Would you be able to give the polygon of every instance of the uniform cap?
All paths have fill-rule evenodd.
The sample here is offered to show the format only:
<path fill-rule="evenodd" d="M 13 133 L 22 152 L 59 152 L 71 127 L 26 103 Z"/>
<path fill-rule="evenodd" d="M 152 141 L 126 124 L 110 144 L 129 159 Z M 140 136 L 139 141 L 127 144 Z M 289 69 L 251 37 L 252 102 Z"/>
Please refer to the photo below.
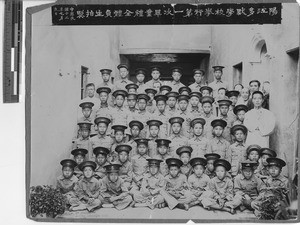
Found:
<path fill-rule="evenodd" d="M 197 165 L 202 165 L 204 168 L 207 164 L 207 160 L 203 158 L 198 157 L 191 159 L 189 162 L 189 164 L 193 167 Z"/>
<path fill-rule="evenodd" d="M 143 74 L 145 77 L 147 72 L 146 69 L 142 68 L 137 68 L 135 71 L 135 73 L 136 75 Z"/>
<path fill-rule="evenodd" d="M 199 123 L 202 124 L 203 127 L 206 123 L 205 119 L 201 118 L 196 118 L 194 119 L 190 122 L 190 126 L 193 128 L 195 125 Z"/>
<path fill-rule="evenodd" d="M 229 107 L 232 103 L 232 101 L 225 99 L 221 100 L 219 100 L 217 101 L 219 105 L 219 107 L 224 105 Z"/>
<path fill-rule="evenodd" d="M 148 119 L 147 124 L 149 127 L 154 126 L 160 127 L 163 123 L 161 121 L 157 120 L 149 120 Z"/>
<path fill-rule="evenodd" d="M 101 87 L 97 89 L 97 93 L 99 94 L 103 92 L 107 93 L 107 94 L 111 93 L 111 89 L 108 87 Z"/>
<path fill-rule="evenodd" d="M 233 96 L 238 97 L 240 93 L 241 92 L 234 90 L 230 90 L 232 91 L 227 91 L 226 94 L 227 97 L 229 98 Z"/>
<path fill-rule="evenodd" d="M 188 92 L 189 95 L 191 93 L 191 89 L 189 87 L 183 86 L 184 87 L 180 87 L 178 90 L 178 91 L 181 96 L 181 93 L 185 91 Z"/>
<path fill-rule="evenodd" d="M 190 97 L 187 95 L 179 95 L 177 98 L 178 103 L 179 102 L 183 100 L 188 101 L 189 101 Z"/>
<path fill-rule="evenodd" d="M 141 121 L 134 120 L 129 123 L 129 127 L 132 128 L 134 126 L 138 126 L 141 131 L 144 127 L 143 123 L 139 122 Z"/>
<path fill-rule="evenodd" d="M 117 163 L 113 163 L 115 164 L 110 164 L 103 167 L 105 168 L 107 173 L 118 172 L 119 172 L 120 168 L 122 165 Z"/>
<path fill-rule="evenodd" d="M 116 98 L 116 97 L 120 95 L 124 97 L 124 98 L 127 97 L 128 93 L 124 90 L 117 90 L 115 91 L 114 91 L 112 95 Z"/>
<path fill-rule="evenodd" d="M 172 142 L 170 140 L 166 139 L 156 139 L 155 142 L 157 143 L 157 147 L 161 146 L 165 146 L 169 147 L 169 144 Z"/>
<path fill-rule="evenodd" d="M 74 160 L 70 159 L 65 159 L 63 160 L 59 163 L 63 166 L 61 167 L 69 167 L 74 169 L 77 165 L 77 164 Z"/>
<path fill-rule="evenodd" d="M 94 121 L 94 122 L 97 126 L 99 123 L 105 123 L 107 126 L 111 121 L 111 120 L 105 117 L 97 117 Z"/>
<path fill-rule="evenodd" d="M 223 66 L 213 66 L 211 67 L 215 70 L 213 71 L 221 71 L 222 73 L 223 68 L 226 68 Z"/>
<path fill-rule="evenodd" d="M 100 154 L 106 155 L 107 156 L 110 152 L 111 151 L 107 148 L 103 147 L 95 147 L 93 150 L 93 152 L 96 157 Z"/>
<path fill-rule="evenodd" d="M 214 168 L 216 168 L 218 166 L 222 166 L 227 170 L 225 171 L 229 171 L 231 169 L 231 165 L 227 160 L 223 159 L 216 159 L 218 160 L 214 161 Z"/>
<path fill-rule="evenodd" d="M 124 132 L 127 128 L 127 126 L 121 125 L 113 125 L 111 128 L 116 131 L 120 131 Z"/>
<path fill-rule="evenodd" d="M 154 97 L 154 99 L 156 102 L 161 101 L 162 101 L 166 102 L 168 98 L 167 97 L 166 95 L 158 95 Z"/>
<path fill-rule="evenodd" d="M 173 117 L 169 119 L 169 122 L 170 124 L 179 123 L 182 125 L 182 124 L 184 121 L 185 120 L 181 117 Z"/>
<path fill-rule="evenodd" d="M 73 150 L 72 149 L 71 153 L 74 157 L 78 155 L 82 155 L 84 157 L 88 154 L 88 150 L 87 149 L 79 148 L 78 148 Z"/>
<path fill-rule="evenodd" d="M 227 122 L 224 120 L 220 119 L 216 119 L 212 121 L 211 124 L 211 125 L 213 128 L 217 126 L 220 126 L 224 128 L 227 126 Z"/>
<path fill-rule="evenodd" d="M 238 112 L 242 110 L 244 110 L 246 113 L 248 111 L 248 107 L 245 105 L 242 104 L 235 106 L 233 110 L 233 111 L 236 116 Z"/>
<path fill-rule="evenodd" d="M 146 101 L 147 103 L 150 99 L 150 97 L 146 94 L 138 94 L 137 97 L 138 100 L 143 99 L 147 100 Z"/>
<path fill-rule="evenodd" d="M 80 128 L 81 129 L 85 129 L 90 130 L 90 129 L 93 124 L 91 122 L 81 121 L 83 122 L 79 122 L 77 123 Z"/>
<path fill-rule="evenodd" d="M 205 154 L 204 157 L 208 160 L 206 161 L 211 160 L 216 160 L 220 158 L 220 155 L 216 153 L 207 153 L 209 154 Z"/>
<path fill-rule="evenodd" d="M 117 66 L 118 69 L 123 68 L 127 68 L 125 69 L 129 70 L 129 66 L 126 64 L 122 64 L 124 63 L 120 64 Z"/>
<path fill-rule="evenodd" d="M 283 160 L 279 158 L 274 158 L 272 157 L 267 159 L 268 165 L 269 166 L 277 166 L 281 168 L 285 166 L 286 166 L 286 162 Z"/>
<path fill-rule="evenodd" d="M 134 141 L 138 144 L 137 145 L 143 144 L 148 145 L 148 143 L 149 139 L 146 139 L 142 138 L 141 139 L 137 139 Z"/>
<path fill-rule="evenodd" d="M 205 73 L 205 71 L 201 69 L 194 69 L 193 72 L 195 74 L 200 74 L 204 75 Z"/>
<path fill-rule="evenodd" d="M 173 89 L 169 86 L 167 85 L 162 85 L 160 88 L 160 92 L 165 91 L 165 90 L 169 92 Z"/>
<path fill-rule="evenodd" d="M 271 156 L 273 158 L 277 157 L 277 155 L 275 151 L 269 148 L 261 148 L 261 152 L 260 156 L 267 155 Z"/>
<path fill-rule="evenodd" d="M 204 92 L 202 91 L 207 90 L 210 92 L 208 93 L 212 93 L 213 89 L 211 87 L 207 86 L 203 86 L 200 88 L 200 92 Z"/>
<path fill-rule="evenodd" d="M 172 73 L 175 72 L 180 72 L 178 73 L 182 74 L 183 68 L 178 66 L 173 67 L 171 69 Z"/>
<path fill-rule="evenodd" d="M 103 74 L 109 74 L 110 75 L 112 71 L 111 69 L 102 69 L 99 71 Z"/>
<path fill-rule="evenodd" d="M 198 98 L 200 100 L 201 100 L 202 94 L 199 92 L 191 92 L 189 96 L 190 96 L 190 98 L 194 97 L 194 96 Z"/>
<path fill-rule="evenodd" d="M 259 145 L 253 144 L 254 145 L 249 145 L 246 150 L 247 155 L 251 154 L 250 153 L 250 152 L 255 151 L 257 151 L 260 156 L 261 148 Z"/>
<path fill-rule="evenodd" d="M 83 171 L 85 167 L 91 167 L 94 171 L 96 169 L 97 165 L 95 162 L 91 161 L 86 161 L 82 162 L 82 163 L 78 165 L 78 168 L 82 171 Z"/>
<path fill-rule="evenodd" d="M 179 93 L 178 92 L 174 92 L 170 91 L 170 92 L 166 94 L 167 98 L 173 97 L 177 98 L 179 95 Z"/>
<path fill-rule="evenodd" d="M 92 108 L 94 105 L 94 103 L 90 102 L 82 102 L 79 106 L 83 109 L 88 108 L 92 109 Z"/>
<path fill-rule="evenodd" d="M 210 96 L 205 96 L 200 99 L 201 104 L 203 104 L 209 102 L 211 104 L 215 103 L 214 102 L 214 98 Z"/>
<path fill-rule="evenodd" d="M 155 65 L 151 67 L 151 71 L 155 71 L 155 70 L 160 72 L 161 70 L 161 68 L 159 66 Z"/>
<path fill-rule="evenodd" d="M 168 167 L 173 166 L 177 166 L 179 169 L 183 164 L 183 163 L 180 159 L 176 158 L 168 158 L 167 160 L 166 158 L 166 162 L 168 166 Z"/>
<path fill-rule="evenodd" d="M 150 93 L 154 94 L 155 96 L 157 94 L 157 90 L 156 90 L 152 88 L 147 88 L 146 90 L 145 88 L 145 93 L 149 94 Z"/>
<path fill-rule="evenodd" d="M 187 152 L 185 153 L 189 153 L 190 156 L 193 150 L 192 147 L 188 146 L 181 146 L 183 147 L 179 147 L 176 151 L 176 154 L 180 156 L 181 154 Z"/>
<path fill-rule="evenodd" d="M 124 151 L 128 153 L 132 150 L 132 147 L 130 145 L 122 144 L 123 145 L 118 145 L 115 149 L 116 152 L 119 153 L 123 151 Z"/>
<path fill-rule="evenodd" d="M 243 161 L 241 163 L 242 169 L 247 168 L 255 169 L 253 168 L 256 167 L 258 164 L 256 162 L 248 160 Z"/>
<path fill-rule="evenodd" d="M 137 84 L 133 83 L 129 84 L 128 83 L 125 87 L 127 90 L 132 89 L 133 89 L 137 90 L 139 87 Z"/>
<path fill-rule="evenodd" d="M 149 166 L 152 165 L 160 166 L 160 163 L 164 161 L 159 159 L 154 158 L 150 158 L 145 160 L 149 161 L 148 162 Z"/>
<path fill-rule="evenodd" d="M 236 131 L 240 130 L 245 134 L 247 134 L 247 130 L 248 131 L 246 127 L 244 125 L 238 124 L 240 125 L 234 125 L 230 130 L 231 134 L 234 135 Z"/>

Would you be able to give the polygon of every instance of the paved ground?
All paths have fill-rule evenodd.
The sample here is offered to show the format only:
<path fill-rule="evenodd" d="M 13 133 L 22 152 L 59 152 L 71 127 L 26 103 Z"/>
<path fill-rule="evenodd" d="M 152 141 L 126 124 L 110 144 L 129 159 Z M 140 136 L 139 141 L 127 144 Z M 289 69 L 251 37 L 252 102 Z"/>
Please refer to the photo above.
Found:
<path fill-rule="evenodd" d="M 86 211 L 70 212 L 68 211 L 58 218 L 71 219 L 81 219 L 85 218 L 96 219 L 107 219 L 118 218 L 123 220 L 130 219 L 141 219 L 145 220 L 152 219 L 161 219 L 192 220 L 223 220 L 226 222 L 225 220 L 242 220 L 247 221 L 252 220 L 257 220 L 253 213 L 247 210 L 243 212 L 237 211 L 237 214 L 231 215 L 230 213 L 218 211 L 208 211 L 199 206 L 191 207 L 188 211 L 177 209 L 171 210 L 167 208 L 151 210 L 147 208 L 128 208 L 124 210 L 119 211 L 113 208 L 101 208 L 91 213 Z"/>

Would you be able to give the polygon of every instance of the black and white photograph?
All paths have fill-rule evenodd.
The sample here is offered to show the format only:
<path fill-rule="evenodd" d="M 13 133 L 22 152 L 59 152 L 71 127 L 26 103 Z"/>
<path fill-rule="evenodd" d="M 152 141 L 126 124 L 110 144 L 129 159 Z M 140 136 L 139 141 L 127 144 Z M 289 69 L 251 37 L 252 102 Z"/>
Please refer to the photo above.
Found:
<path fill-rule="evenodd" d="M 159 222 L 163 223 L 192 221 L 196 222 L 298 222 L 299 89 L 299 5 L 295 2 L 264 1 L 221 3 L 194 1 L 108 1 L 88 0 L 84 1 L 64 0 L 32 6 L 26 9 L 25 53 L 26 105 L 26 214 L 29 219 L 42 222 Z"/>

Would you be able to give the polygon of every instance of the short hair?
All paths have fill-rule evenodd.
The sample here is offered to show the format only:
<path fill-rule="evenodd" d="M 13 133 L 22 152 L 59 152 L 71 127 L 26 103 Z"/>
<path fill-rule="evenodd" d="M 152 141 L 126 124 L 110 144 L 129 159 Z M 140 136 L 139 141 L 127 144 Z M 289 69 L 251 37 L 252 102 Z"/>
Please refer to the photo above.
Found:
<path fill-rule="evenodd" d="M 249 86 L 252 84 L 250 83 L 256 82 L 258 85 L 259 88 L 261 85 L 260 81 L 256 80 L 252 80 L 249 82 Z"/>
<path fill-rule="evenodd" d="M 238 83 L 239 84 L 236 84 L 235 83 L 234 88 L 239 85 L 242 87 L 243 90 L 244 86 L 242 84 Z"/>
<path fill-rule="evenodd" d="M 86 88 L 90 87 L 94 87 L 95 89 L 95 87 L 94 83 L 88 83 L 86 86 Z"/>

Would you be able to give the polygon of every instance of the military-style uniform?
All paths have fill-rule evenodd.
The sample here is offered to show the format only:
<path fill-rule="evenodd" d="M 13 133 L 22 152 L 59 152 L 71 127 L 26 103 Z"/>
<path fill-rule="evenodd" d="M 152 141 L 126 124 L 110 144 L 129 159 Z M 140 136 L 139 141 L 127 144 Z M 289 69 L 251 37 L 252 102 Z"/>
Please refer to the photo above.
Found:
<path fill-rule="evenodd" d="M 238 112 L 243 111 L 246 113 L 248 111 L 248 107 L 245 105 L 237 105 L 233 108 L 233 112 L 236 116 L 236 119 L 234 123 L 232 124 L 234 125 L 238 125 L 243 124 L 243 121 L 240 121 L 237 116 Z"/>
<path fill-rule="evenodd" d="M 229 86 L 228 83 L 229 82 L 223 81 L 221 79 L 219 80 L 215 80 L 207 85 L 213 89 L 213 97 L 215 97 L 219 94 L 218 93 L 219 88 L 225 88 L 227 91 Z M 213 66 L 214 72 L 216 71 L 220 71 L 223 72 L 223 68 L 225 67 L 221 66 Z"/>
<path fill-rule="evenodd" d="M 186 146 L 188 142 L 188 138 L 183 136 L 179 134 L 172 134 L 170 137 L 171 142 L 170 147 L 170 155 L 174 157 L 175 155 L 176 157 L 175 153 L 178 148 L 184 146 Z"/>
<path fill-rule="evenodd" d="M 101 154 L 105 156 L 106 160 L 102 165 L 98 164 L 98 162 L 96 162 L 97 166 L 95 170 L 95 172 L 94 177 L 99 180 L 99 179 L 103 179 L 106 175 L 106 173 L 105 166 L 110 164 L 107 160 L 107 158 L 110 152 L 109 149 L 102 147 L 96 147 L 93 151 L 94 157 L 95 155 L 95 161 L 99 154 Z"/>
<path fill-rule="evenodd" d="M 159 137 L 160 136 L 152 137 L 154 136 L 149 136 L 148 149 L 148 155 L 152 158 L 157 155 L 157 145 L 156 141 Z M 150 120 L 146 122 L 148 123 L 147 124 L 149 128 L 149 131 L 151 127 L 154 126 L 158 127 L 160 130 L 160 128 L 162 124 L 162 122 L 158 120 Z M 159 131 L 159 133 L 158 136 L 160 133 Z"/>
<path fill-rule="evenodd" d="M 140 191 L 134 193 L 134 201 L 137 203 L 146 203 L 146 204 L 149 208 L 153 209 L 159 204 L 163 203 L 164 199 L 160 193 L 160 191 L 164 189 L 165 187 L 165 181 L 163 175 L 159 173 L 153 174 L 149 172 L 144 175 L 142 182 Z M 155 166 L 159 167 L 162 160 L 152 158 L 148 158 L 150 159 L 147 159 L 149 166 Z"/>
<path fill-rule="evenodd" d="M 125 88 L 127 84 L 131 84 L 134 82 L 130 81 L 127 77 L 124 79 L 122 79 L 122 78 L 118 80 L 117 79 L 114 83 L 114 90 L 126 90 L 126 88 Z M 127 70 L 129 69 L 128 65 L 124 64 L 119 64 L 117 68 L 120 70 L 122 68 L 126 68 Z"/>
<path fill-rule="evenodd" d="M 99 133 L 91 138 L 90 141 L 91 139 L 92 148 L 98 147 L 101 146 L 109 149 L 110 150 L 113 143 L 113 139 L 109 136 L 107 136 L 107 130 L 106 133 L 104 135 L 100 135 Z M 97 117 L 95 120 L 95 124 L 98 125 L 100 123 L 105 123 L 107 127 L 108 127 L 111 121 L 109 118 L 103 117 Z"/>
<path fill-rule="evenodd" d="M 92 145 L 90 139 L 90 137 L 84 138 L 81 135 L 80 137 L 72 141 L 72 149 L 78 149 L 76 148 L 84 149 L 88 150 L 88 158 L 90 159 L 92 156 Z M 89 131 L 90 133 L 90 129 L 93 124 L 89 122 L 79 122 L 78 124 L 80 128 L 80 130 L 85 130 L 85 129 Z"/>
<path fill-rule="evenodd" d="M 212 163 L 214 163 L 214 161 L 220 158 L 220 155 L 215 153 L 208 153 L 210 154 L 205 154 L 204 157 L 206 158 L 207 164 Z M 210 179 L 214 178 L 216 175 L 215 171 L 214 170 L 212 171 L 209 170 L 208 167 L 207 167 L 204 173 L 209 176 Z"/>
<path fill-rule="evenodd" d="M 157 159 L 161 159 L 163 161 L 160 164 L 160 170 L 159 170 L 162 175 L 165 176 L 169 173 L 169 171 L 168 167 L 166 163 L 166 159 L 170 158 L 172 157 L 169 151 L 168 151 L 164 154 L 163 155 L 159 153 L 158 148 L 161 146 L 167 146 L 165 147 L 169 148 L 169 143 L 170 145 L 171 141 L 167 139 L 156 139 L 157 147 L 157 152 L 156 157 Z"/>
<path fill-rule="evenodd" d="M 112 92 L 116 91 L 114 90 L 114 86 L 111 81 L 107 81 L 107 82 L 103 80 L 103 82 L 97 86 L 96 90 L 99 95 L 100 93 L 98 92 L 99 88 L 109 88 L 111 90 L 109 94 L 108 92 L 108 101 L 107 101 L 110 106 L 113 107 L 114 105 L 114 103 L 111 93 Z M 110 77 L 112 70 L 110 69 L 102 69 L 100 70 L 102 77 L 104 74 L 108 74 Z"/>
<path fill-rule="evenodd" d="M 98 109 L 100 105 L 100 102 L 99 97 L 98 99 L 95 95 L 92 97 L 86 96 L 88 97 L 84 98 L 81 100 L 80 101 L 79 107 L 82 109 L 83 109 L 82 106 L 86 103 L 93 103 L 92 107 L 90 108 L 92 109 L 91 118 L 95 118 L 95 114 Z M 81 113 L 78 113 L 78 115 L 81 115 Z M 80 111 L 80 109 L 77 110 Z M 80 119 L 80 116 L 79 117 Z"/>
<path fill-rule="evenodd" d="M 188 153 L 190 158 L 191 158 L 191 153 L 192 155 L 193 149 L 189 146 L 181 146 L 183 147 L 179 147 L 176 151 L 176 153 L 180 158 L 183 153 Z M 183 164 L 180 168 L 180 172 L 186 176 L 188 178 L 192 170 L 192 168 L 190 164 L 189 165 L 189 161 L 187 164 Z"/>
<path fill-rule="evenodd" d="M 77 206 L 81 203 L 80 202 L 75 193 L 76 185 L 78 181 L 78 178 L 74 175 L 73 174 L 70 178 L 66 178 L 62 175 L 61 174 L 58 178 L 57 176 L 57 184 L 56 186 L 60 191 L 66 199 L 66 204 L 72 206 L 70 207 Z M 76 166 L 77 165 L 75 161 L 70 159 L 66 159 L 64 160 L 63 160 L 59 163 L 63 166 L 61 167 L 69 167 L 74 169 Z"/>
<path fill-rule="evenodd" d="M 204 113 L 204 110 L 201 116 L 206 122 L 204 126 L 203 132 L 203 136 L 209 139 L 209 140 L 213 138 L 212 129 L 213 131 L 212 125 L 211 127 L 211 122 L 216 119 L 216 116 L 212 112 L 208 114 Z M 213 106 L 214 100 L 215 99 L 209 96 L 205 96 L 201 98 L 201 103 L 203 107 L 203 104 L 208 103 L 212 106 Z"/>
<path fill-rule="evenodd" d="M 230 130 L 233 125 L 233 124 L 236 119 L 233 113 L 231 114 L 230 115 L 228 111 L 228 114 L 225 116 L 220 114 L 218 118 L 223 120 L 227 122 L 227 126 L 225 128 L 223 133 L 223 137 L 229 142 L 231 143 L 232 139 L 231 135 Z M 232 102 L 229 100 L 219 100 L 218 103 L 219 107 L 223 106 L 224 105 L 229 107 L 230 106 Z"/>
<path fill-rule="evenodd" d="M 98 198 L 100 193 L 100 185 L 97 179 L 93 177 L 89 179 L 88 180 L 85 176 L 80 181 L 79 179 L 76 189 L 76 194 L 81 203 L 79 206 L 73 208 L 73 210 L 77 210 L 86 209 L 89 211 L 91 211 L 101 206 L 101 202 Z M 96 167 L 96 163 L 91 161 L 85 161 L 79 165 L 79 170 L 83 171 L 85 167 L 91 167 L 94 171 Z M 89 201 L 92 197 L 93 201 Z"/>
<path fill-rule="evenodd" d="M 166 85 L 162 85 L 160 88 L 159 93 L 161 95 L 166 95 L 173 90 L 172 89 L 170 86 Z"/>
<path fill-rule="evenodd" d="M 116 209 L 120 210 L 124 209 L 130 205 L 132 201 L 132 198 L 129 192 L 122 179 L 122 178 L 118 177 L 116 181 L 110 181 L 109 176 L 105 176 L 100 182 L 100 193 L 99 197 L 100 201 L 104 204 L 113 204 Z M 121 166 L 120 164 L 112 164 L 110 165 L 105 166 L 107 174 L 108 173 L 119 173 L 119 170 Z"/>
<path fill-rule="evenodd" d="M 79 123 L 92 123 L 91 128 L 90 127 L 91 132 L 90 132 L 91 134 L 96 133 L 95 128 L 93 122 L 95 121 L 93 121 L 95 117 L 95 111 L 97 110 L 93 111 L 92 112 L 89 117 L 83 116 L 79 117 L 77 121 Z M 90 102 L 83 102 L 79 105 L 82 109 L 88 108 L 92 109 L 94 107 L 94 103 Z"/>
<path fill-rule="evenodd" d="M 80 155 L 84 158 L 84 162 L 87 159 L 88 151 L 87 149 L 80 148 L 76 148 L 78 149 L 75 149 L 71 151 L 71 155 L 73 155 L 74 160 L 76 157 L 76 156 Z M 83 173 L 82 172 L 79 168 L 79 165 L 78 165 L 74 167 L 74 175 L 79 179 L 81 179 L 83 177 Z"/>
<path fill-rule="evenodd" d="M 124 183 L 128 190 L 130 190 L 132 185 L 131 186 L 133 176 L 132 167 L 132 165 L 128 157 L 127 161 L 123 162 L 120 161 L 120 158 L 119 158 L 117 163 L 121 165 L 120 169 L 119 170 L 119 177 L 123 179 Z M 122 152 L 126 152 L 129 157 L 129 154 L 132 149 L 130 145 L 125 144 L 123 145 L 119 145 L 116 149 L 115 151 L 119 154 Z"/>
<path fill-rule="evenodd" d="M 147 102 L 146 110 L 151 114 L 152 114 L 157 111 L 156 102 L 153 98 L 153 100 L 151 100 L 149 95 L 151 92 L 154 96 L 158 93 L 157 92 L 155 89 L 151 88 L 147 88 L 146 90 L 145 88 L 145 93 L 149 96 L 149 100 Z"/>

